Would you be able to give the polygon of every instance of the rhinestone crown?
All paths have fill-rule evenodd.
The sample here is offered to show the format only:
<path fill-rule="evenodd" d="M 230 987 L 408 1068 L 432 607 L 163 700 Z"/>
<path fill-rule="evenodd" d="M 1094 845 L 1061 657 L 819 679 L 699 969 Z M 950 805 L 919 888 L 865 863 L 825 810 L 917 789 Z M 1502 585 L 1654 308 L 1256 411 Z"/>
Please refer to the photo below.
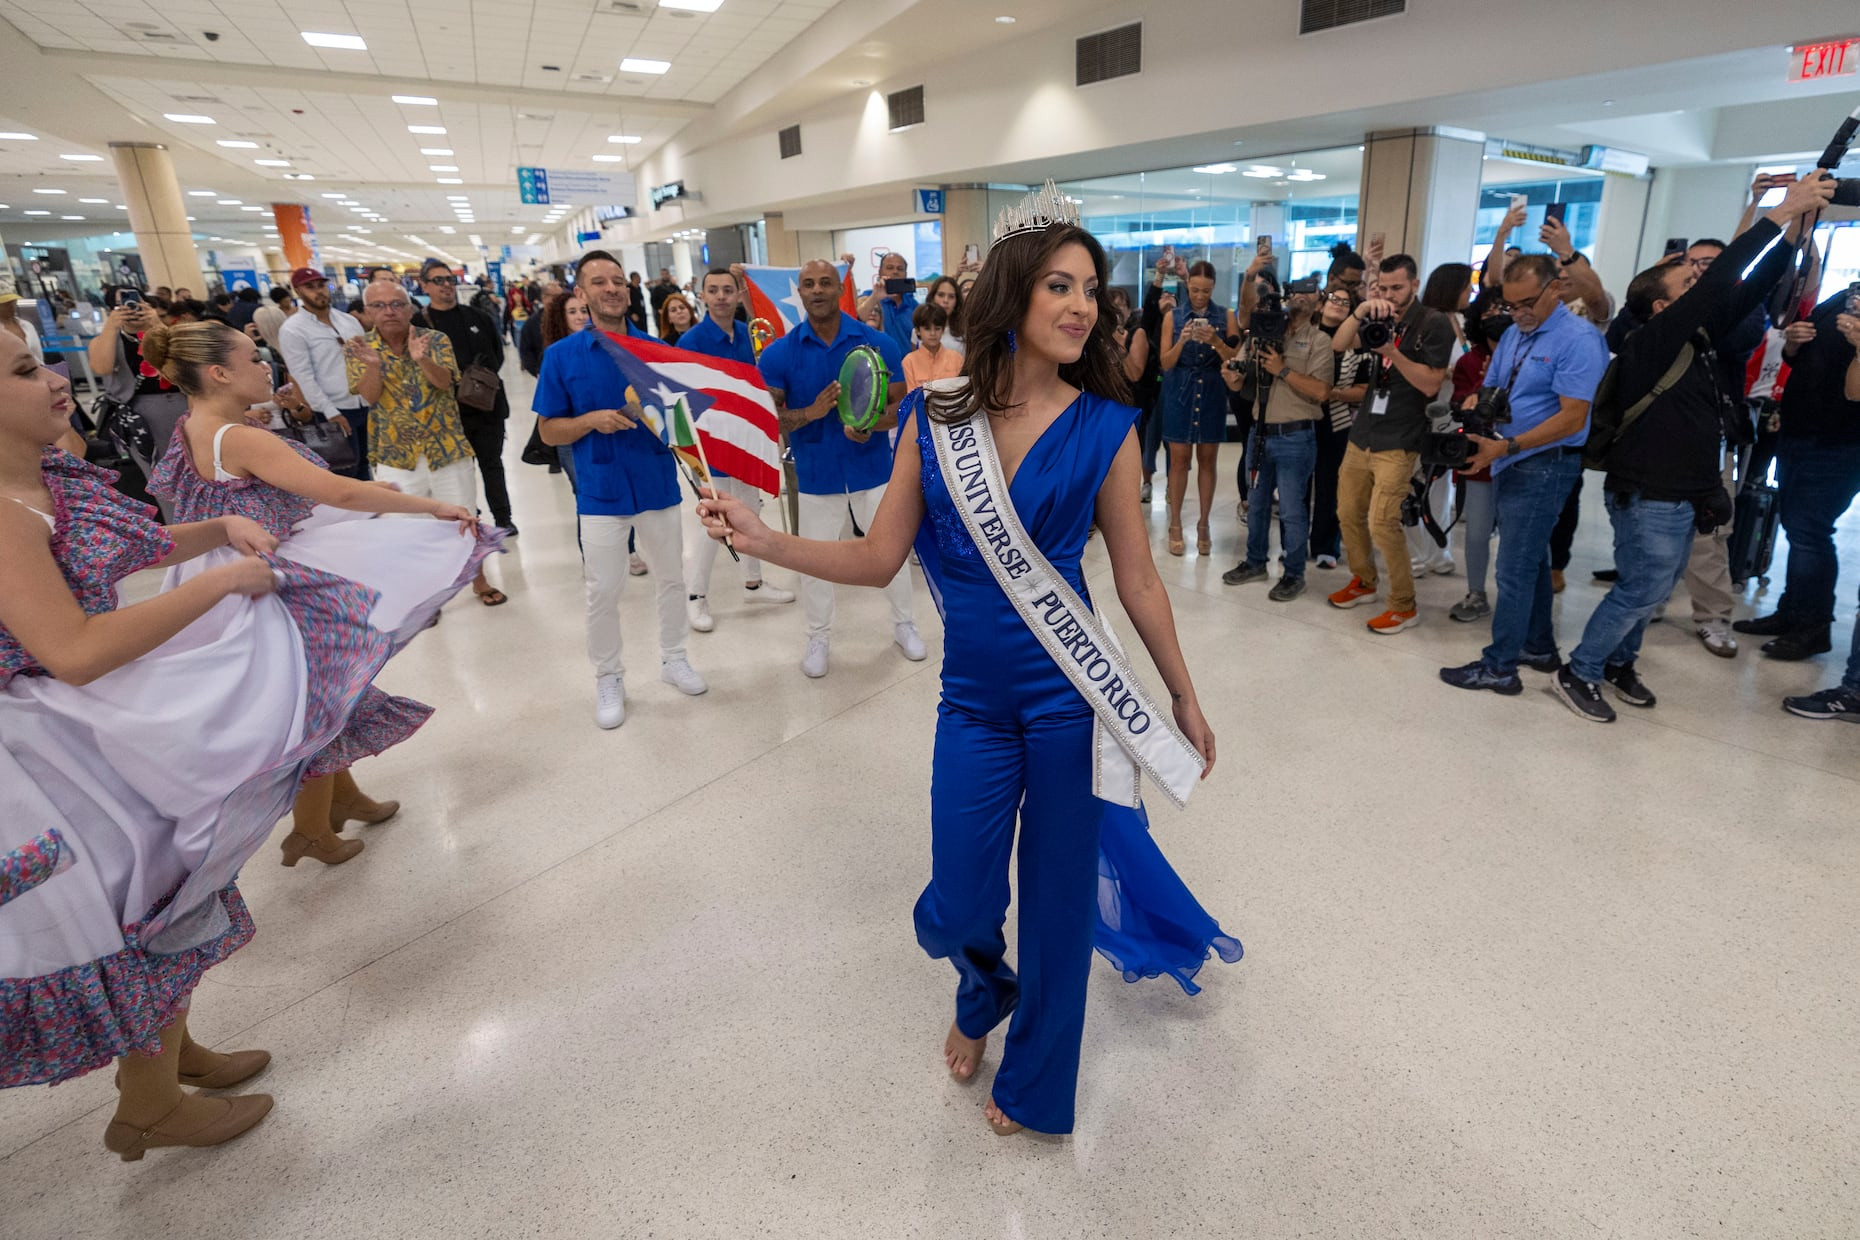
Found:
<path fill-rule="evenodd" d="M 1040 231 L 1056 224 L 1080 224 L 1079 204 L 1060 192 L 1052 179 L 1048 178 L 1041 189 L 1028 194 L 1018 203 L 1005 208 L 998 214 L 992 232 L 992 243 L 998 243 L 1011 236 L 1026 232 Z"/>

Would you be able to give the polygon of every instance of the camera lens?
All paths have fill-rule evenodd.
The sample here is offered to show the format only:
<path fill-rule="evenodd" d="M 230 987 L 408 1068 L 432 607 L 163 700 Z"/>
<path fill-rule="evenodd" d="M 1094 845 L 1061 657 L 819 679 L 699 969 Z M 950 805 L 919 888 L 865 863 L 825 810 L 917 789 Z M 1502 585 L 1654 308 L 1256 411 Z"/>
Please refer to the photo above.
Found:
<path fill-rule="evenodd" d="M 1358 334 L 1361 344 L 1368 349 L 1379 349 L 1389 344 L 1393 338 L 1393 330 L 1386 320 L 1372 319 L 1361 323 Z"/>

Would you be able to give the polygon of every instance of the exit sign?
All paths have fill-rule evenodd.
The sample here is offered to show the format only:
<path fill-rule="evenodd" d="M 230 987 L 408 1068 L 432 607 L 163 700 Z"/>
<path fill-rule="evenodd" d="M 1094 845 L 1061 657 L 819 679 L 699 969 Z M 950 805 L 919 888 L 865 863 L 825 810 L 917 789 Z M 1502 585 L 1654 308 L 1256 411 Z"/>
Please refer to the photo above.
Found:
<path fill-rule="evenodd" d="M 1789 78 L 1792 82 L 1853 75 L 1860 70 L 1860 39 L 1850 38 L 1790 48 Z"/>

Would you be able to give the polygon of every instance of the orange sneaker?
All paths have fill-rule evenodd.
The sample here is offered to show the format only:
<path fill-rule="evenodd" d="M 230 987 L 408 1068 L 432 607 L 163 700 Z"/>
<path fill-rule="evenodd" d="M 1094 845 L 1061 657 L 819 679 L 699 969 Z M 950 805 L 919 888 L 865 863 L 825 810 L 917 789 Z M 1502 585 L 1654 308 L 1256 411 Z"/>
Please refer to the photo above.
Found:
<path fill-rule="evenodd" d="M 1391 635 L 1412 627 L 1418 623 L 1418 610 L 1401 611 L 1389 610 L 1367 621 L 1367 627 L 1373 632 L 1383 635 Z"/>
<path fill-rule="evenodd" d="M 1365 585 L 1359 578 L 1352 576 L 1350 582 L 1343 588 L 1329 595 L 1328 599 L 1332 606 L 1346 609 L 1374 599 L 1377 592 L 1375 585 Z"/>

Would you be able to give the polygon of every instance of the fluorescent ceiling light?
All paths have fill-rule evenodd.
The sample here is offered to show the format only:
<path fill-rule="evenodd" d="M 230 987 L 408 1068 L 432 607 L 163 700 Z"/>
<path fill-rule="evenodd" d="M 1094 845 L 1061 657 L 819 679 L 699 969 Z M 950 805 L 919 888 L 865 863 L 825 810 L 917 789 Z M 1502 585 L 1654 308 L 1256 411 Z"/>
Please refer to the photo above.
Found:
<path fill-rule="evenodd" d="M 217 191 L 209 190 L 195 190 L 186 192 L 188 196 L 199 197 L 217 197 Z"/>
<path fill-rule="evenodd" d="M 1017 19 L 1010 15 L 1000 15 L 995 18 L 995 23 L 1006 25 L 1016 23 Z"/>
<path fill-rule="evenodd" d="M 535 245 L 541 238 L 541 233 L 531 233 L 522 244 L 527 245 Z"/>
<path fill-rule="evenodd" d="M 1274 166 L 1252 165 L 1242 174 L 1247 177 L 1266 179 L 1281 177 L 1285 175 L 1285 170 Z"/>
<path fill-rule="evenodd" d="M 79 202 L 83 204 L 92 205 L 107 205 L 108 200 L 100 198 L 80 198 Z"/>
<path fill-rule="evenodd" d="M 461 202 L 469 200 L 467 195 L 447 195 L 446 198 L 449 201 L 456 201 Z"/>
<path fill-rule="evenodd" d="M 226 205 L 235 206 L 244 205 L 243 200 L 231 199 L 221 199 L 216 201 L 216 205 Z"/>
<path fill-rule="evenodd" d="M 429 126 L 411 125 L 407 127 L 409 133 L 421 135 L 446 135 L 447 129 L 442 126 Z"/>
<path fill-rule="evenodd" d="M 1197 166 L 1192 169 L 1193 172 L 1203 174 L 1223 174 L 1235 171 L 1237 166 L 1231 163 L 1217 163 L 1207 165 Z"/>
<path fill-rule="evenodd" d="M 481 237 L 475 234 L 468 235 L 468 239 L 471 244 L 475 246 L 482 246 L 483 242 Z"/>
<path fill-rule="evenodd" d="M 615 134 L 608 137 L 608 142 L 618 144 L 640 144 L 643 140 L 639 135 Z"/>
<path fill-rule="evenodd" d="M 49 216 L 51 212 L 44 210 L 29 209 L 23 213 L 28 216 Z"/>
<path fill-rule="evenodd" d="M 451 148 L 421 148 L 419 153 L 425 156 L 436 157 L 444 157 L 453 155 L 455 151 Z"/>
<path fill-rule="evenodd" d="M 258 143 L 247 140 L 218 140 L 217 145 L 224 148 L 245 149 L 254 149 L 258 148 Z"/>
<path fill-rule="evenodd" d="M 261 213 L 265 211 L 265 207 L 254 205 L 246 205 L 241 207 L 242 212 L 257 213 Z"/>
<path fill-rule="evenodd" d="M 72 162 L 100 162 L 104 157 L 91 154 L 61 154 L 60 159 Z"/>
<path fill-rule="evenodd" d="M 591 157 L 593 161 L 598 162 L 610 163 L 615 162 L 624 162 L 627 157 L 619 155 L 597 154 Z"/>
<path fill-rule="evenodd" d="M 435 172 L 455 172 L 459 171 L 459 166 L 453 165 L 434 164 L 429 166 L 429 170 Z"/>
<path fill-rule="evenodd" d="M 451 234 L 456 232 L 455 228 L 451 226 L 439 226 L 439 229 L 442 233 Z"/>
<path fill-rule="evenodd" d="M 522 226 L 513 226 L 510 230 L 511 233 L 516 234 L 522 233 L 524 230 Z"/>
<path fill-rule="evenodd" d="M 80 221 L 85 219 L 83 215 L 70 214 L 60 215 L 61 220 L 70 221 Z"/>
<path fill-rule="evenodd" d="M 339 192 L 324 192 L 320 196 L 327 199 L 341 199 L 346 197 L 346 194 Z"/>
<path fill-rule="evenodd" d="M 368 46 L 360 36 L 352 34 L 319 33 L 315 32 L 300 32 L 301 36 L 307 44 L 317 47 L 336 49 L 366 51 Z"/>
<path fill-rule="evenodd" d="M 36 194 L 47 195 L 63 195 L 68 192 L 62 189 L 44 188 L 36 188 L 32 191 Z"/>
<path fill-rule="evenodd" d="M 717 11 L 724 0 L 660 0 L 660 8 L 674 9 L 708 13 Z"/>
<path fill-rule="evenodd" d="M 1326 174 L 1318 173 L 1308 169 L 1296 169 L 1287 174 L 1287 179 L 1296 182 L 1313 182 L 1327 179 Z"/>
<path fill-rule="evenodd" d="M 258 166 L 271 167 L 290 167 L 290 161 L 278 159 L 258 159 L 253 162 Z"/>
<path fill-rule="evenodd" d="M 441 177 L 436 179 L 438 184 L 450 184 L 455 185 L 463 183 L 463 179 L 455 177 Z"/>
<path fill-rule="evenodd" d="M 661 75 L 670 70 L 671 62 L 652 59 L 627 57 L 621 61 L 620 68 L 623 72 L 653 75 Z"/>
<path fill-rule="evenodd" d="M 218 123 L 212 117 L 194 114 L 186 114 L 166 113 L 164 118 L 172 122 L 186 124 L 210 125 Z"/>
<path fill-rule="evenodd" d="M 413 106 L 437 106 L 437 100 L 431 97 L 408 95 L 395 95 L 391 97 L 392 101 L 398 104 Z"/>
<path fill-rule="evenodd" d="M 0 140 L 7 141 L 34 141 L 38 140 L 37 136 L 32 134 L 21 132 L 0 132 Z"/>

